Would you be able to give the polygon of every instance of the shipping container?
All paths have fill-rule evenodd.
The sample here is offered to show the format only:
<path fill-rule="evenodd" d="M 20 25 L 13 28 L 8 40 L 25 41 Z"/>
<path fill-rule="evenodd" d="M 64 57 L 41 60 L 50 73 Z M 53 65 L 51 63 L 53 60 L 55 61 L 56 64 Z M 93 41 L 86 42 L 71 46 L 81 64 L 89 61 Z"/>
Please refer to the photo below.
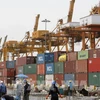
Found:
<path fill-rule="evenodd" d="M 15 69 L 14 68 L 6 69 L 7 68 L 3 69 L 3 76 L 6 77 L 14 77 L 15 75 Z"/>
<path fill-rule="evenodd" d="M 54 74 L 54 63 L 47 63 L 46 66 L 46 74 Z"/>
<path fill-rule="evenodd" d="M 48 74 L 50 75 L 45 75 L 45 82 L 46 86 L 51 86 L 52 82 L 54 79 L 54 75 L 52 74 Z"/>
<path fill-rule="evenodd" d="M 37 72 L 37 65 L 35 64 L 26 64 L 28 65 L 24 65 L 23 70 L 24 72 L 22 73 L 27 74 L 36 74 Z"/>
<path fill-rule="evenodd" d="M 67 53 L 67 60 L 69 61 L 73 61 L 77 60 L 77 56 L 78 56 L 77 52 L 69 52 L 71 53 Z"/>
<path fill-rule="evenodd" d="M 6 68 L 15 68 L 16 61 L 14 60 L 12 61 L 6 61 Z"/>
<path fill-rule="evenodd" d="M 89 72 L 100 72 L 100 58 L 92 58 L 88 60 L 88 68 Z"/>
<path fill-rule="evenodd" d="M 83 50 L 85 51 L 79 51 L 78 54 L 78 60 L 81 60 L 88 59 L 88 50 Z"/>
<path fill-rule="evenodd" d="M 55 62 L 54 65 L 54 73 L 57 73 L 55 74 L 59 73 L 63 73 L 64 71 L 64 62 Z"/>
<path fill-rule="evenodd" d="M 89 85 L 93 85 L 98 86 L 100 87 L 100 73 L 96 72 L 97 73 L 89 73 L 88 79 Z"/>
<path fill-rule="evenodd" d="M 87 65 L 88 61 L 86 60 L 77 60 L 76 63 L 76 73 L 83 72 L 87 72 L 88 70 Z"/>
<path fill-rule="evenodd" d="M 35 74 L 29 74 L 27 75 L 28 77 L 28 81 L 29 79 L 31 83 L 35 84 L 37 80 L 37 75 Z"/>
<path fill-rule="evenodd" d="M 45 58 L 44 54 L 38 54 L 37 57 L 37 64 L 41 64 L 45 63 Z"/>
<path fill-rule="evenodd" d="M 57 51 L 55 52 L 54 53 L 54 62 L 58 62 L 59 61 L 59 57 L 64 54 L 67 54 L 66 51 Z"/>
<path fill-rule="evenodd" d="M 98 14 L 93 14 L 91 15 L 90 15 L 80 18 L 80 26 L 93 25 L 93 24 L 96 25 L 100 25 L 100 21 L 99 18 L 100 20 L 100 15 Z"/>
<path fill-rule="evenodd" d="M 97 51 L 97 58 L 100 58 L 100 48 L 98 48 Z"/>
<path fill-rule="evenodd" d="M 23 66 L 17 66 L 16 69 L 16 74 L 24 74 L 23 71 Z"/>
<path fill-rule="evenodd" d="M 64 68 L 64 73 L 76 73 L 76 61 L 66 61 L 64 65 L 65 65 Z"/>
<path fill-rule="evenodd" d="M 62 85 L 64 82 L 64 75 L 62 74 L 54 74 L 54 80 L 56 80 L 57 84 Z"/>
<path fill-rule="evenodd" d="M 45 74 L 45 64 L 37 64 L 37 74 Z"/>
<path fill-rule="evenodd" d="M 86 73 L 77 73 L 75 76 L 75 80 L 78 84 L 77 85 L 79 86 L 88 85 L 88 74 Z"/>
<path fill-rule="evenodd" d="M 64 74 L 64 80 L 67 85 L 68 85 L 70 81 L 73 83 L 75 83 L 75 74 Z"/>
<path fill-rule="evenodd" d="M 4 76 L 3 75 L 3 69 L 0 69 L 0 77 Z"/>
<path fill-rule="evenodd" d="M 89 58 L 98 58 L 98 50 L 96 49 L 90 49 L 92 50 L 88 50 Z"/>
<path fill-rule="evenodd" d="M 2 61 L 4 62 L 0 62 L 0 68 L 6 68 L 6 61 Z"/>
<path fill-rule="evenodd" d="M 27 64 L 36 64 L 36 60 L 37 58 L 33 56 L 28 56 L 26 57 L 21 57 L 16 59 L 16 64 L 17 66 L 21 66 Z"/>
<path fill-rule="evenodd" d="M 46 83 L 45 82 L 45 76 L 43 75 L 37 75 L 37 83 L 38 85 Z"/>

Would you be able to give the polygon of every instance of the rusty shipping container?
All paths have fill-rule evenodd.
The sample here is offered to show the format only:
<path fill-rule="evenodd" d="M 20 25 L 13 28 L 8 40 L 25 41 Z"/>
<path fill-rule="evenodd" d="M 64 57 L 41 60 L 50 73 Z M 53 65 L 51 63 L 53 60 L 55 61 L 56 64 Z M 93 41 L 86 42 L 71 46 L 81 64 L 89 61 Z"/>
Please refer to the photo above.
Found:
<path fill-rule="evenodd" d="M 15 69 L 13 68 L 9 68 L 11 69 L 3 69 L 3 76 L 6 77 L 14 77 L 15 75 Z"/>
<path fill-rule="evenodd" d="M 54 74 L 54 80 L 56 80 L 56 82 L 60 85 L 62 85 L 64 81 L 64 75 L 62 74 Z"/>
<path fill-rule="evenodd" d="M 16 61 L 16 65 L 19 66 L 27 64 L 36 64 L 36 57 L 32 56 L 28 56 L 26 57 L 17 58 Z"/>
<path fill-rule="evenodd" d="M 71 52 L 67 54 L 67 60 L 69 61 L 73 61 L 77 60 L 78 54 L 77 52 Z"/>
<path fill-rule="evenodd" d="M 57 51 L 55 52 L 54 53 L 54 62 L 58 62 L 59 61 L 59 57 L 63 54 L 67 54 L 66 51 Z"/>
<path fill-rule="evenodd" d="M 88 60 L 88 68 L 89 72 L 100 72 L 100 58 L 92 58 Z"/>
<path fill-rule="evenodd" d="M 86 60 L 77 60 L 76 63 L 76 73 L 84 72 L 85 74 L 88 70 L 87 65 L 88 61 Z"/>
<path fill-rule="evenodd" d="M 45 74 L 45 64 L 37 64 L 37 74 Z"/>
<path fill-rule="evenodd" d="M 88 51 L 89 55 L 89 58 L 100 58 L 100 49 L 92 49 Z"/>
<path fill-rule="evenodd" d="M 37 79 L 37 74 L 29 74 L 27 75 L 28 77 L 28 81 L 29 79 L 32 83 L 36 83 Z"/>
<path fill-rule="evenodd" d="M 75 82 L 76 82 L 78 86 L 82 86 L 85 85 L 83 84 L 88 85 L 88 74 L 86 73 L 77 73 L 75 76 Z"/>
<path fill-rule="evenodd" d="M 0 68 L 6 68 L 6 61 L 2 61 L 4 62 L 0 62 Z"/>
<path fill-rule="evenodd" d="M 64 73 L 76 73 L 76 61 L 66 61 L 64 65 Z"/>

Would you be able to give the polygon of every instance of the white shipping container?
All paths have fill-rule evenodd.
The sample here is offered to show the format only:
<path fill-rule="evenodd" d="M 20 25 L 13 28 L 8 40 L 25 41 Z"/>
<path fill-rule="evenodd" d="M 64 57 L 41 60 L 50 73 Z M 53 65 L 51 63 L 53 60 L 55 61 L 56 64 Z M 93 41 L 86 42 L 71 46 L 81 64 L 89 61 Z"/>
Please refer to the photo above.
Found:
<path fill-rule="evenodd" d="M 79 27 L 80 26 L 80 22 L 67 22 L 69 23 L 62 24 L 60 27 L 60 29 L 68 27 Z"/>
<path fill-rule="evenodd" d="M 100 15 L 98 14 L 93 14 L 95 15 L 91 15 L 80 18 L 80 26 L 93 25 L 93 24 L 100 25 Z"/>
<path fill-rule="evenodd" d="M 46 86 L 51 86 L 52 82 L 54 79 L 54 75 L 52 74 L 48 75 L 45 75 L 45 82 Z"/>

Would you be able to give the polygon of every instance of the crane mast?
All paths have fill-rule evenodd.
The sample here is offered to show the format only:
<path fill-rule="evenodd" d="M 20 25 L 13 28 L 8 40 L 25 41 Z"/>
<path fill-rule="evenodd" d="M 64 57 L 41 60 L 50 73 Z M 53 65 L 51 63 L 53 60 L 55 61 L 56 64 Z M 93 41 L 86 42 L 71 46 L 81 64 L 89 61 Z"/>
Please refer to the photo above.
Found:
<path fill-rule="evenodd" d="M 71 22 L 72 20 L 73 13 L 75 0 L 71 0 L 70 3 L 69 11 L 68 16 L 67 22 Z"/>

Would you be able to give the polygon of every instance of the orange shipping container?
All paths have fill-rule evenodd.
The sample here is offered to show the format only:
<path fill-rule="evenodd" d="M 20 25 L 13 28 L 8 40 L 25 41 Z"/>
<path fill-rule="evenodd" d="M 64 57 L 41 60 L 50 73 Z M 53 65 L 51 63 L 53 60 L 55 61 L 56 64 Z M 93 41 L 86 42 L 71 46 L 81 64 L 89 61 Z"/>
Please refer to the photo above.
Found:
<path fill-rule="evenodd" d="M 44 76 L 45 72 L 45 64 L 38 64 L 37 67 L 37 74 L 43 74 Z"/>
<path fill-rule="evenodd" d="M 59 85 L 63 85 L 62 84 L 64 81 L 64 75 L 62 74 L 55 74 L 54 76 L 54 80 L 56 80 L 56 81 Z"/>
<path fill-rule="evenodd" d="M 6 68 L 6 61 L 2 62 L 0 62 L 0 68 Z"/>
<path fill-rule="evenodd" d="M 85 72 L 87 72 L 87 60 L 77 60 L 76 63 L 76 73 Z"/>

